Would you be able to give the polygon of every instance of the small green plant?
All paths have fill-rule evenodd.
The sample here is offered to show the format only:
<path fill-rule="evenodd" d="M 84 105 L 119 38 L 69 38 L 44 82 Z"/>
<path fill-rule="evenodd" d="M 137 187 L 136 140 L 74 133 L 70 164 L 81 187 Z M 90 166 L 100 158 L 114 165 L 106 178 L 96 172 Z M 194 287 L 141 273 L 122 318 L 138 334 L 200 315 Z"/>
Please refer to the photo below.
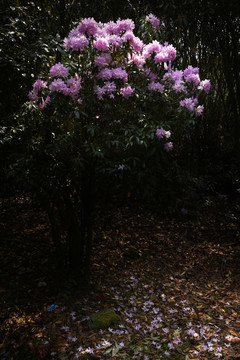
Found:
<path fill-rule="evenodd" d="M 117 324 L 121 322 L 121 317 L 114 312 L 116 311 L 110 310 L 105 310 L 92 315 L 91 318 L 91 319 L 93 323 L 93 327 L 99 329 L 106 329 L 115 324 Z"/>

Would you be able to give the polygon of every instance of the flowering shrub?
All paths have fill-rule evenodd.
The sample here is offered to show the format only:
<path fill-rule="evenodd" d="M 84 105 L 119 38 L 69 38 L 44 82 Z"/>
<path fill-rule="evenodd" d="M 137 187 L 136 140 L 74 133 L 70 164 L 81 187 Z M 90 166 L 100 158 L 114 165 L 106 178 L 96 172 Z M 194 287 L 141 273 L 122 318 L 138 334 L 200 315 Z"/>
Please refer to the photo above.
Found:
<path fill-rule="evenodd" d="M 115 22 L 98 23 L 92 18 L 82 19 L 64 40 L 64 47 L 66 51 L 63 63 L 54 64 L 50 69 L 47 81 L 39 79 L 33 84 L 33 89 L 29 94 L 30 100 L 36 103 L 46 116 L 50 113 L 65 130 L 74 129 L 76 124 L 86 130 L 80 146 L 90 149 L 99 157 L 106 155 L 106 149 L 114 148 L 115 153 L 129 148 L 137 144 L 147 147 L 153 139 L 155 133 L 157 139 L 168 139 L 171 134 L 170 130 L 174 131 L 174 121 L 169 120 L 184 113 L 184 109 L 189 111 L 188 118 L 203 114 L 204 106 L 199 104 L 199 95 L 203 92 L 207 93 L 210 88 L 210 80 L 200 80 L 199 69 L 190 65 L 184 70 L 174 69 L 172 64 L 178 53 L 173 45 L 166 43 L 162 44 L 154 39 L 154 35 L 158 36 L 162 26 L 159 19 L 150 13 L 144 20 L 144 25 L 152 35 L 152 40 L 145 43 L 144 34 L 142 39 L 134 34 L 135 24 L 131 19 L 119 20 Z M 169 142 L 162 147 L 169 152 L 173 147 L 173 143 Z M 70 109 L 66 115 L 66 107 Z M 167 131 L 161 127 L 166 126 Z"/>
<path fill-rule="evenodd" d="M 59 247 L 57 253 L 60 254 L 61 241 L 58 226 L 62 222 L 68 234 L 69 241 L 70 263 L 76 271 L 81 271 L 82 277 L 86 276 L 91 246 L 91 230 L 90 217 L 91 199 L 105 189 L 109 190 L 111 184 L 127 177 L 129 187 L 131 183 L 136 188 L 136 177 L 139 183 L 149 180 L 148 174 L 151 169 L 162 167 L 163 161 L 175 147 L 178 137 L 178 127 L 203 113 L 203 105 L 199 104 L 200 95 L 208 92 L 210 88 L 209 80 L 200 80 L 199 69 L 191 66 L 184 70 L 175 70 L 172 64 L 178 53 L 173 45 L 166 43 L 162 44 L 157 40 L 160 36 L 162 24 L 154 15 L 150 14 L 143 21 L 137 36 L 134 32 L 135 23 L 130 19 L 98 23 L 91 18 L 81 20 L 63 41 L 64 47 L 61 63 L 52 64 L 47 78 L 37 79 L 29 95 L 31 111 L 29 120 L 36 126 L 33 134 L 34 126 L 29 123 L 29 127 L 32 132 L 32 145 L 26 174 L 34 174 L 32 182 L 35 186 L 48 212 L 52 228 L 55 245 Z"/>

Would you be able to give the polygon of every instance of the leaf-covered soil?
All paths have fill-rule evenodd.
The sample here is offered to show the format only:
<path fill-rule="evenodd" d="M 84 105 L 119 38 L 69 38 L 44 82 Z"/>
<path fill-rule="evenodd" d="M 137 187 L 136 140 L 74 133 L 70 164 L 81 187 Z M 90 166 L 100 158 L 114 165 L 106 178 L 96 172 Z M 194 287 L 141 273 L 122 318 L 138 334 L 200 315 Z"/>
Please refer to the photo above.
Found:
<path fill-rule="evenodd" d="M 160 211 L 135 204 L 96 212 L 94 222 L 94 246 L 92 258 L 92 273 L 90 287 L 83 290 L 72 281 L 63 282 L 59 289 L 55 278 L 54 251 L 47 219 L 44 212 L 37 207 L 30 206 L 18 199 L 6 207 L 2 207 L 2 215 L 0 223 L 1 239 L 1 332 L 0 359 L 26 360 L 31 359 L 116 359 L 120 360 L 197 359 L 240 359 L 240 227 L 239 223 L 240 207 L 237 202 L 222 205 L 206 204 L 188 214 L 183 213 L 173 217 L 162 215 Z M 105 329 L 98 329 L 91 319 L 97 312 L 112 309 L 122 320 Z"/>

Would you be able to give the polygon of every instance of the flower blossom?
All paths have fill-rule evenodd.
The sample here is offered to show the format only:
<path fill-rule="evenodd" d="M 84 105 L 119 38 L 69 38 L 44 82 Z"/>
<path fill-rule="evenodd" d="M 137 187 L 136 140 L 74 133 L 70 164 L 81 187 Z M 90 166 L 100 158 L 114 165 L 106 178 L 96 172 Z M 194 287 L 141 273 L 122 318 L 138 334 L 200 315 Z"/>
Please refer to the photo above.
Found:
<path fill-rule="evenodd" d="M 139 52 L 143 49 L 143 44 L 142 40 L 135 36 L 134 36 L 133 40 L 131 42 L 131 46 L 132 46 L 134 51 Z"/>
<path fill-rule="evenodd" d="M 164 46 L 160 51 L 160 52 L 155 55 L 154 60 L 156 64 L 163 62 L 174 60 L 176 57 L 176 49 L 171 45 L 166 45 L 168 46 Z"/>
<path fill-rule="evenodd" d="M 195 110 L 197 116 L 201 116 L 204 110 L 204 106 L 202 105 L 201 105 L 197 106 L 197 108 Z"/>
<path fill-rule="evenodd" d="M 100 51 L 105 51 L 109 49 L 109 45 L 107 39 L 103 37 L 97 37 L 96 40 L 93 41 L 93 47 Z"/>
<path fill-rule="evenodd" d="M 38 79 L 38 81 L 37 79 L 33 85 L 33 90 L 28 93 L 29 100 L 32 101 L 37 101 L 39 99 L 38 94 L 38 93 L 42 88 L 46 88 L 47 84 L 47 82 L 40 79 Z"/>
<path fill-rule="evenodd" d="M 122 37 L 123 42 L 127 42 L 127 41 L 131 42 L 134 38 L 135 36 L 132 31 L 127 31 Z"/>
<path fill-rule="evenodd" d="M 113 34 L 109 36 L 108 37 L 108 43 L 112 45 L 117 48 L 122 46 L 123 40 L 120 36 Z"/>
<path fill-rule="evenodd" d="M 203 91 L 207 93 L 208 92 L 209 92 L 211 85 L 210 80 L 206 79 L 202 81 L 201 81 L 198 88 L 202 90 L 205 90 Z"/>
<path fill-rule="evenodd" d="M 146 22 L 150 22 L 155 29 L 159 27 L 160 21 L 158 18 L 151 13 L 147 16 L 146 17 Z"/>
<path fill-rule="evenodd" d="M 96 77 L 99 79 L 106 80 L 110 79 L 112 76 L 112 70 L 108 68 L 102 68 L 99 73 L 98 73 Z"/>
<path fill-rule="evenodd" d="M 171 136 L 171 132 L 170 131 L 166 131 L 166 130 L 162 128 L 158 128 L 156 131 L 156 135 L 158 139 L 162 139 L 163 137 L 168 138 Z"/>
<path fill-rule="evenodd" d="M 52 83 L 50 84 L 49 89 L 52 92 L 59 92 L 65 94 L 63 95 L 68 95 L 69 91 L 68 92 L 68 88 L 64 81 L 61 79 L 54 79 Z"/>
<path fill-rule="evenodd" d="M 185 98 L 185 99 L 180 101 L 180 106 L 185 107 L 190 111 L 194 111 L 195 107 L 195 103 L 193 98 Z"/>
<path fill-rule="evenodd" d="M 117 26 L 116 30 L 117 34 L 121 34 L 124 30 L 125 32 L 127 31 L 131 31 L 135 28 L 135 24 L 134 24 L 133 20 L 129 19 L 126 19 L 122 20 L 118 20 L 116 24 Z"/>
<path fill-rule="evenodd" d="M 145 58 L 144 57 L 144 56 L 136 54 L 133 54 L 132 59 L 130 59 L 134 62 L 132 63 L 135 63 L 138 68 L 142 68 L 143 66 L 146 62 Z"/>
<path fill-rule="evenodd" d="M 116 84 L 113 82 L 107 81 L 103 87 L 104 89 L 104 91 L 106 94 L 107 92 L 110 98 L 114 98 L 114 95 L 113 94 L 116 90 Z"/>
<path fill-rule="evenodd" d="M 76 36 L 70 36 L 64 39 L 64 47 L 67 49 L 71 49 L 75 51 L 84 50 L 89 44 L 89 42 L 85 35 L 81 35 L 79 34 Z"/>
<path fill-rule="evenodd" d="M 102 68 L 111 63 L 112 59 L 111 55 L 109 54 L 105 54 L 105 53 L 100 55 L 95 58 L 94 65 L 100 68 Z"/>
<path fill-rule="evenodd" d="M 40 102 L 38 106 L 40 109 L 44 109 L 49 102 L 51 101 L 50 96 L 47 96 L 45 100 L 42 98 L 42 102 L 41 103 Z"/>
<path fill-rule="evenodd" d="M 148 89 L 151 91 L 156 91 L 162 93 L 164 90 L 164 86 L 162 85 L 158 82 L 153 82 L 153 81 L 148 85 Z"/>
<path fill-rule="evenodd" d="M 55 77 L 60 76 L 64 78 L 66 78 L 67 77 L 69 73 L 67 68 L 62 65 L 64 64 L 61 64 L 60 62 L 52 66 L 49 72 L 51 77 Z"/>
<path fill-rule="evenodd" d="M 33 85 L 34 92 L 38 92 L 41 88 L 45 88 L 47 84 L 47 82 L 40 79 L 38 79 Z"/>
<path fill-rule="evenodd" d="M 128 98 L 132 96 L 134 92 L 134 90 L 129 84 L 128 86 L 121 88 L 120 91 L 123 96 L 128 99 Z"/>
<path fill-rule="evenodd" d="M 180 92 L 184 91 L 184 85 L 183 81 L 176 81 L 173 86 L 173 88 L 176 92 Z"/>
<path fill-rule="evenodd" d="M 173 143 L 172 142 L 168 142 L 164 144 L 164 148 L 166 152 L 167 150 L 167 152 L 173 149 Z"/>
<path fill-rule="evenodd" d="M 32 91 L 28 93 L 28 96 L 30 101 L 37 101 L 39 98 L 36 92 L 34 91 Z"/>
<path fill-rule="evenodd" d="M 99 100 L 103 100 L 103 96 L 104 94 L 108 94 L 110 98 L 114 98 L 114 94 L 113 94 L 116 90 L 116 84 L 113 82 L 108 81 L 103 85 L 105 86 L 101 87 L 97 85 L 94 90 L 94 91 L 97 96 Z"/>
<path fill-rule="evenodd" d="M 123 69 L 119 67 L 112 70 L 112 77 L 116 79 L 121 79 L 125 82 L 129 81 L 128 80 L 128 75 L 126 71 L 126 70 Z"/>
<path fill-rule="evenodd" d="M 143 54 L 145 58 L 149 58 L 153 52 L 158 53 L 160 52 L 163 46 L 164 45 L 162 45 L 157 41 L 155 40 L 151 43 L 146 45 L 143 50 Z"/>
<path fill-rule="evenodd" d="M 71 78 L 67 80 L 67 84 L 69 85 L 69 94 L 74 100 L 78 95 L 79 91 L 81 88 L 81 79 L 76 73 L 75 77 L 71 77 Z"/>
<path fill-rule="evenodd" d="M 86 18 L 82 20 L 77 27 L 77 31 L 78 30 L 80 34 L 86 34 L 89 36 L 95 36 L 98 34 L 99 30 L 99 26 L 97 22 L 92 18 Z"/>
<path fill-rule="evenodd" d="M 109 22 L 104 24 L 103 31 L 108 35 L 112 35 L 110 34 L 117 35 L 118 33 L 118 25 L 113 21 L 109 21 Z"/>
<path fill-rule="evenodd" d="M 105 95 L 105 91 L 104 87 L 101 87 L 97 85 L 94 90 L 94 92 L 97 96 L 99 100 L 102 100 L 103 98 L 104 93 Z"/>
<path fill-rule="evenodd" d="M 189 75 L 185 76 L 186 81 L 188 82 L 192 82 L 195 87 L 198 86 L 199 82 L 200 84 L 200 79 L 199 74 L 190 73 Z"/>

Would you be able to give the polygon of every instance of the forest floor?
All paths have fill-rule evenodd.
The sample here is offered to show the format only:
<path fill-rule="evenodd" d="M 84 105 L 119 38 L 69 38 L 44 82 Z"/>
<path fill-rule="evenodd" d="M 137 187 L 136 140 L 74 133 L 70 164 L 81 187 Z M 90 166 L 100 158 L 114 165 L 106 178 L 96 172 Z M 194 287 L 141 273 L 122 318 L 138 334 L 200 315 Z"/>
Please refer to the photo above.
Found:
<path fill-rule="evenodd" d="M 95 214 L 94 243 L 90 289 L 84 291 L 71 281 L 63 283 L 62 291 L 57 291 L 54 268 L 54 250 L 46 214 L 39 209 L 28 206 L 19 199 L 2 208 L 2 216 L 0 221 L 1 251 L 1 280 L 0 295 L 1 301 L 0 360 L 8 360 L 49 359 L 53 360 L 82 359 L 154 360 L 167 359 L 240 359 L 240 204 L 236 201 L 223 204 L 206 203 L 190 213 L 183 213 L 178 216 L 162 216 L 158 210 L 134 204 L 107 210 L 103 213 Z M 98 329 L 94 325 L 90 315 L 110 309 L 120 316 L 120 322 L 113 324 L 104 329 Z"/>

